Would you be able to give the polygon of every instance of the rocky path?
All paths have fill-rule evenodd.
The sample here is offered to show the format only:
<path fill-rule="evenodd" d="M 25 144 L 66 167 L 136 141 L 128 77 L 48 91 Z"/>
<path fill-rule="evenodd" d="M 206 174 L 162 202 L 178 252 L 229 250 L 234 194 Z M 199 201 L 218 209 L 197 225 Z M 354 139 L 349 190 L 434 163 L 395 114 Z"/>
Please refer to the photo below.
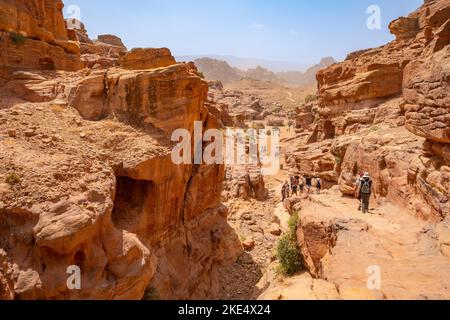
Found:
<path fill-rule="evenodd" d="M 261 297 L 265 299 L 417 299 L 450 299 L 450 259 L 444 256 L 439 247 L 436 234 L 433 226 L 410 215 L 405 210 L 388 203 L 381 204 L 368 215 L 362 215 L 357 209 L 358 203 L 353 198 L 343 197 L 337 189 L 331 189 L 320 195 L 312 195 L 310 203 L 306 204 L 301 213 L 302 227 L 299 231 L 299 237 L 304 237 L 303 252 L 309 261 L 310 268 L 318 279 L 314 279 L 308 274 L 301 274 L 289 279 L 278 280 L 268 274 L 267 278 L 272 280 L 270 287 Z"/>
<path fill-rule="evenodd" d="M 289 101 L 294 103 L 297 101 L 293 99 L 293 95 L 292 92 L 288 91 L 285 92 L 288 94 L 287 100 L 289 100 Z"/>

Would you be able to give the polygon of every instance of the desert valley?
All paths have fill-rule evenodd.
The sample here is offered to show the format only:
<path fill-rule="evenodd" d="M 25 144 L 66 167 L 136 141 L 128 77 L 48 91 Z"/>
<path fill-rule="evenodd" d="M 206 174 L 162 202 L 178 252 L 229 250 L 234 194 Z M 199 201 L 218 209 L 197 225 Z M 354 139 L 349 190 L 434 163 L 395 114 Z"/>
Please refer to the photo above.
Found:
<path fill-rule="evenodd" d="M 61 0 L 0 0 L 0 300 L 62 300 L 67 299 L 124 300 L 353 300 L 450 299 L 450 0 L 426 0 L 419 9 L 390 23 L 389 28 L 396 40 L 379 47 L 350 53 L 342 62 L 327 57 L 305 71 L 274 72 L 263 67 L 242 70 L 215 58 L 200 58 L 193 61 L 177 61 L 168 48 L 127 48 L 119 37 L 107 34 L 92 40 L 82 21 L 64 18 Z M 265 176 L 261 163 L 244 165 L 220 164 L 174 164 L 172 132 L 182 128 L 193 135 L 195 123 L 201 122 L 203 132 L 213 129 L 265 129 L 273 136 L 280 131 L 279 172 Z M 313 178 L 323 183 L 321 193 L 314 189 L 282 198 L 283 185 L 293 176 Z M 367 171 L 373 180 L 369 214 L 361 214 L 355 195 L 358 177 Z M 72 267 L 80 271 L 80 286 L 70 287 L 68 279 Z"/>

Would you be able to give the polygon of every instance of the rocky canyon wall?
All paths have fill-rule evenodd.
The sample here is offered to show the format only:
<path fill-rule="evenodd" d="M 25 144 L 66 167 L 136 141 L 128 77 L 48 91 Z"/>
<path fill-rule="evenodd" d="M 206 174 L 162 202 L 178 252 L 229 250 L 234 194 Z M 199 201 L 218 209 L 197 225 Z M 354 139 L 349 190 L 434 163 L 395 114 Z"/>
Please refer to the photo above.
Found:
<path fill-rule="evenodd" d="M 177 64 L 168 49 L 139 49 L 128 53 L 115 36 L 99 37 L 100 47 L 113 46 L 120 51 L 119 55 L 105 55 L 101 48 L 94 59 L 114 59 L 114 64 L 86 63 L 83 70 L 79 51 L 67 49 L 89 41 L 74 32 L 68 34 L 61 12 L 62 3 L 58 1 L 1 1 L 2 11 L 1 27 L 4 33 L 22 32 L 26 42 L 17 47 L 10 38 L 1 38 L 5 47 L 0 65 L 9 74 L 0 88 L 0 257 L 0 299 L 142 299 L 192 299 L 213 298 L 219 294 L 218 268 L 233 262 L 242 250 L 239 239 L 227 222 L 228 209 L 220 203 L 225 168 L 221 165 L 175 165 L 171 158 L 173 143 L 169 139 L 174 129 L 185 129 L 193 133 L 194 121 L 201 121 L 206 129 L 219 127 L 219 121 L 209 111 L 206 104 L 208 86 L 191 64 Z M 72 290 L 67 286 L 68 270 L 72 266 L 79 266 L 81 273 L 81 288 Z M 48 58 L 54 59 L 51 71 L 38 63 Z M 9 61 L 14 56 L 27 57 L 31 60 Z"/>
<path fill-rule="evenodd" d="M 78 44 L 69 40 L 62 12 L 63 4 L 60 0 L 1 0 L 0 7 L 0 78 L 7 78 L 13 71 L 29 69 L 77 71 L 83 67 L 80 59 L 80 49 Z"/>
<path fill-rule="evenodd" d="M 374 202 L 388 199 L 409 208 L 425 219 L 444 219 L 450 212 L 449 148 L 450 136 L 450 106 L 448 98 L 449 84 L 450 0 L 431 0 L 407 17 L 400 18 L 392 22 L 389 27 L 396 40 L 379 48 L 364 50 L 349 54 L 346 60 L 319 71 L 317 75 L 319 96 L 315 105 L 298 109 L 302 114 L 299 126 L 302 131 L 310 132 L 307 138 L 307 146 L 293 146 L 286 160 L 302 172 L 320 175 L 328 185 L 338 184 L 344 194 L 353 195 L 355 191 L 355 182 L 360 172 L 370 171 L 375 183 Z"/>

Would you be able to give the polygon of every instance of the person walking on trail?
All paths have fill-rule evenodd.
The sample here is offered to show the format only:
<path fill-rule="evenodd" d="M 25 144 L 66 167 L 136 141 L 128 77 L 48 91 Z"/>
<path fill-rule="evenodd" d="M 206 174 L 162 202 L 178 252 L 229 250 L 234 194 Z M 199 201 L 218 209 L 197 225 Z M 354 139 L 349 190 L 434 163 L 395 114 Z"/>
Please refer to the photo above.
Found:
<path fill-rule="evenodd" d="M 363 214 L 368 213 L 369 213 L 370 202 L 370 198 L 372 193 L 372 185 L 373 183 L 368 172 L 366 172 L 360 180 L 359 185 L 359 189 L 358 191 L 361 197 L 361 209 Z"/>
<path fill-rule="evenodd" d="M 294 195 L 294 193 L 297 197 L 298 196 L 298 192 L 299 182 L 298 178 L 294 176 L 291 181 L 292 195 Z"/>
<path fill-rule="evenodd" d="M 320 194 L 322 187 L 322 181 L 320 177 L 318 176 L 317 175 L 316 181 L 316 185 L 317 193 Z"/>
<path fill-rule="evenodd" d="M 310 194 L 312 187 L 312 178 L 308 176 L 307 175 L 305 179 L 306 181 L 307 193 Z"/>
<path fill-rule="evenodd" d="M 282 187 L 282 202 L 284 202 L 286 198 L 289 198 L 289 185 L 288 181 L 285 181 L 284 185 Z"/>
<path fill-rule="evenodd" d="M 294 193 L 295 186 L 294 188 L 295 183 L 294 179 L 296 178 L 293 176 L 290 177 L 290 183 L 291 181 L 290 187 L 291 195 L 294 195 L 295 191 Z"/>

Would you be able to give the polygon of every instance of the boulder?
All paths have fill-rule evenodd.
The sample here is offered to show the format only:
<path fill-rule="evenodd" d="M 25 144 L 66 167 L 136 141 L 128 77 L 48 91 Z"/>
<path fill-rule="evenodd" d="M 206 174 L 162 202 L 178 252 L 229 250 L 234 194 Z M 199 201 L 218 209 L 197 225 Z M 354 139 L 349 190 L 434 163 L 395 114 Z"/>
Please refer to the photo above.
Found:
<path fill-rule="evenodd" d="M 269 229 L 270 234 L 271 234 L 275 236 L 279 236 L 283 233 L 282 232 L 281 228 L 279 224 L 278 224 L 275 223 L 270 226 L 270 231 Z"/>
<path fill-rule="evenodd" d="M 302 209 L 302 205 L 301 203 L 302 201 L 300 197 L 295 197 L 291 198 L 288 198 L 284 200 L 283 205 L 286 211 L 291 215 L 295 214 L 293 213 L 297 213 Z"/>
<path fill-rule="evenodd" d="M 264 177 L 260 168 L 252 165 L 250 165 L 243 167 L 227 167 L 226 180 L 224 187 L 224 193 L 227 194 L 233 198 L 238 198 L 246 200 L 255 199 L 259 201 L 264 201 L 268 198 L 269 193 L 265 186 Z M 226 195 L 225 198 L 229 198 Z"/>
<path fill-rule="evenodd" d="M 119 47 L 126 48 L 121 39 L 117 36 L 107 34 L 109 35 L 99 35 L 97 39 L 97 41 L 103 43 L 114 46 Z"/>
<path fill-rule="evenodd" d="M 119 63 L 122 68 L 130 70 L 134 70 L 153 69 L 165 67 L 176 64 L 175 58 L 172 55 L 169 49 L 165 48 L 157 49 L 150 48 L 144 49 L 138 48 L 132 50 L 121 57 Z"/>

